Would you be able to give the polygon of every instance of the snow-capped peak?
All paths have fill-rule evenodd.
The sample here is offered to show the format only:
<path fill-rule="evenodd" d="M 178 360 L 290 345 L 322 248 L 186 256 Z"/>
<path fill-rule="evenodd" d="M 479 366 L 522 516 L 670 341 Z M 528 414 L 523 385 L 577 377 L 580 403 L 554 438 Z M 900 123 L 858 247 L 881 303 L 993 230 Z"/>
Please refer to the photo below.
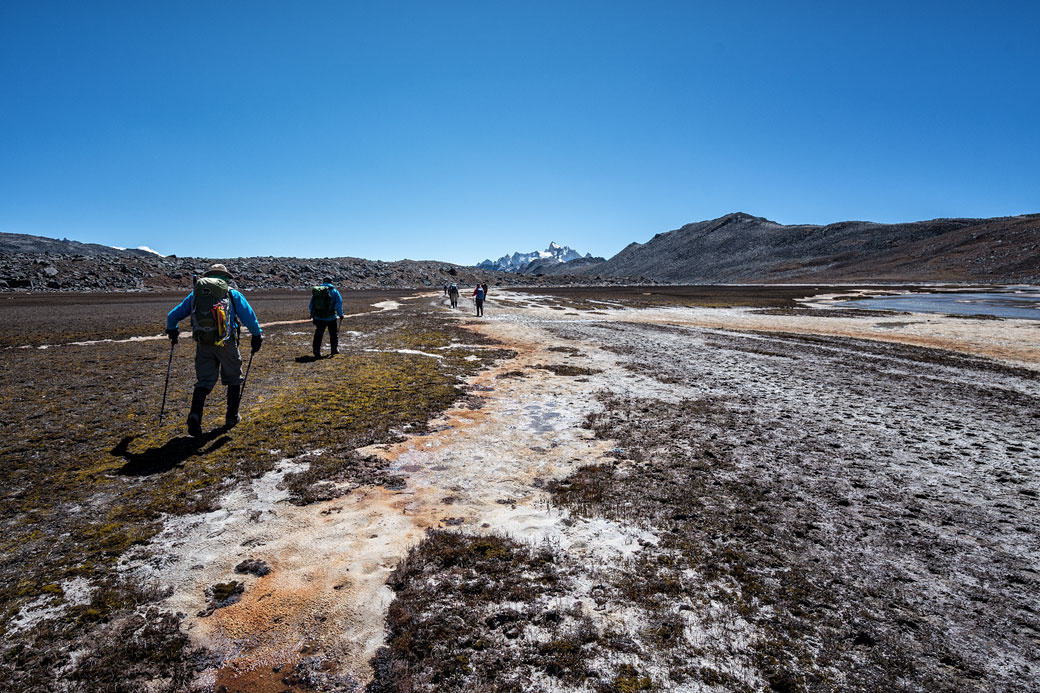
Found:
<path fill-rule="evenodd" d="M 495 261 L 489 259 L 477 264 L 479 268 L 507 271 L 519 271 L 535 259 L 548 260 L 561 263 L 584 257 L 591 257 L 588 253 L 583 255 L 572 249 L 552 241 L 546 250 L 538 250 L 526 253 L 515 252 L 504 256 Z"/>

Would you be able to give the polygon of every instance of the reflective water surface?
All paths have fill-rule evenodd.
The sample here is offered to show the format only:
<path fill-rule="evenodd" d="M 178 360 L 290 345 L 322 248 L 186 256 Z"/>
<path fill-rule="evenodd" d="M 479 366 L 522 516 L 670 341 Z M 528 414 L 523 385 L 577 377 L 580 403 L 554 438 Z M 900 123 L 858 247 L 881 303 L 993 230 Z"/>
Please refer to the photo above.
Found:
<path fill-rule="evenodd" d="M 1031 319 L 1040 320 L 1040 287 L 1024 286 L 1013 286 L 1003 290 L 975 293 L 967 292 L 919 293 L 891 296 L 882 296 L 839 303 L 842 307 L 962 315 L 990 315 L 1003 318 Z"/>

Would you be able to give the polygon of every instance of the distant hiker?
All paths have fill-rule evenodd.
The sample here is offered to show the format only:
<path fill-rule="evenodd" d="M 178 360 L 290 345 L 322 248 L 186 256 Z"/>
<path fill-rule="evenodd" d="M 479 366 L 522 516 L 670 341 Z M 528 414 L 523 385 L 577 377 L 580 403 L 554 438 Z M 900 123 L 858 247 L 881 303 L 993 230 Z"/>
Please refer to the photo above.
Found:
<path fill-rule="evenodd" d="M 197 346 L 195 360 L 196 381 L 187 422 L 188 432 L 197 438 L 203 435 L 201 421 L 206 397 L 216 384 L 218 376 L 227 388 L 227 405 L 224 428 L 231 428 L 240 421 L 239 410 L 242 381 L 242 359 L 238 348 L 241 325 L 245 326 L 251 334 L 251 352 L 261 350 L 263 335 L 256 316 L 243 294 L 229 286 L 232 275 L 223 264 L 214 264 L 200 277 L 195 279 L 193 290 L 179 305 L 169 312 L 166 323 L 166 334 L 175 345 L 179 335 L 178 323 L 186 317 L 191 317 L 192 337 Z"/>
<path fill-rule="evenodd" d="M 449 292 L 449 285 L 446 281 L 443 285 L 444 295 L 447 296 Z"/>
<path fill-rule="evenodd" d="M 315 329 L 312 348 L 314 357 L 319 359 L 321 355 L 321 347 L 325 330 L 328 329 L 331 349 L 330 355 L 338 355 L 338 330 L 337 317 L 343 319 L 342 297 L 338 290 L 334 288 L 331 277 L 325 277 L 322 284 L 313 287 L 309 310 Z"/>
<path fill-rule="evenodd" d="M 451 308 L 456 309 L 458 306 L 459 291 L 457 286 L 453 281 L 448 288 L 448 293 L 450 301 Z"/>
<path fill-rule="evenodd" d="M 485 299 L 487 298 L 489 292 L 489 288 L 487 283 L 483 283 L 484 284 L 481 284 L 482 288 L 484 289 Z"/>
<path fill-rule="evenodd" d="M 476 316 L 483 316 L 483 306 L 486 293 L 483 285 L 477 284 L 474 290 L 473 296 L 475 301 L 476 309 Z"/>

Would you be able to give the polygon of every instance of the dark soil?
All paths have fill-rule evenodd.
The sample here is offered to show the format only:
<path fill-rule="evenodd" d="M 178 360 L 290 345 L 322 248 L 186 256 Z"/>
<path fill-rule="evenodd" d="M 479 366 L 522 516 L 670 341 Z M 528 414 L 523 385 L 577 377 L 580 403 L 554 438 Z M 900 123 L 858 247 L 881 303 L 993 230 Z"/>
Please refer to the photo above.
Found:
<path fill-rule="evenodd" d="M 91 340 L 112 339 L 160 335 L 164 332 L 166 316 L 191 290 L 161 294 L 149 293 L 87 293 L 14 293 L 0 294 L 0 324 L 4 328 L 0 336 L 0 347 L 40 346 Z M 308 318 L 309 293 L 284 291 L 249 292 L 245 291 L 245 295 L 262 323 Z M 372 304 L 382 301 L 399 299 L 410 294 L 397 290 L 343 292 L 345 314 L 373 311 Z M 186 320 L 181 323 L 182 330 L 190 329 Z"/>

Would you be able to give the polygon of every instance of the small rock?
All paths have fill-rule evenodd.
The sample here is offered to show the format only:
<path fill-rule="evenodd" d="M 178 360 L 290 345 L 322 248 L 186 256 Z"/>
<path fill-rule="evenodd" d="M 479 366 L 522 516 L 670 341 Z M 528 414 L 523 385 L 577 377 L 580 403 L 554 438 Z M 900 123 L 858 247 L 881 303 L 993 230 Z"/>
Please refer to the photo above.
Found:
<path fill-rule="evenodd" d="M 263 577 L 271 572 L 271 568 L 263 561 L 255 559 L 247 559 L 239 563 L 235 568 L 235 572 L 241 574 L 252 574 L 258 577 Z"/>

